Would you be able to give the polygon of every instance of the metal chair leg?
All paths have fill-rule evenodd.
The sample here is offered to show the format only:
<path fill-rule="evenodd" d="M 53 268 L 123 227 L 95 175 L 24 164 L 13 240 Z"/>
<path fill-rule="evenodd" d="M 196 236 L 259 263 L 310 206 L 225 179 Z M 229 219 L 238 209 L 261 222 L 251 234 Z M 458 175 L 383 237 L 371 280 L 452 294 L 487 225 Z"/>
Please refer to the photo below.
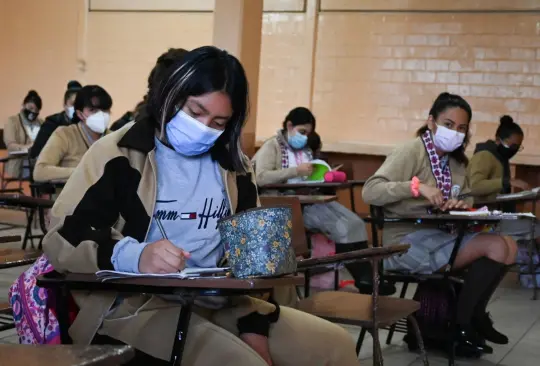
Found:
<path fill-rule="evenodd" d="M 429 362 L 422 335 L 415 317 L 413 316 L 415 315 L 411 315 L 406 319 L 408 319 L 413 328 L 422 357 L 424 366 L 429 366 Z"/>
<path fill-rule="evenodd" d="M 372 336 L 373 340 L 373 365 L 376 366 L 383 366 L 384 360 L 383 358 L 381 345 L 378 337 L 377 336 L 378 329 L 368 329 L 368 330 Z"/>
<path fill-rule="evenodd" d="M 189 302 L 182 306 L 179 316 L 177 326 L 176 335 L 170 360 L 170 364 L 173 366 L 181 366 L 184 348 L 188 333 L 188 330 L 192 312 L 192 304 L 193 303 Z"/>
<path fill-rule="evenodd" d="M 389 330 L 389 332 L 387 336 L 386 343 L 388 345 L 390 345 L 392 341 L 395 331 L 397 323 L 393 324 L 392 324 Z M 405 298 L 406 293 L 409 285 L 409 282 L 403 282 L 403 285 L 400 294 L 400 298 Z"/>
<path fill-rule="evenodd" d="M 367 329 L 362 327 L 360 332 L 359 337 L 357 341 L 356 348 L 356 352 L 358 356 L 359 354 L 364 340 L 367 330 Z"/>

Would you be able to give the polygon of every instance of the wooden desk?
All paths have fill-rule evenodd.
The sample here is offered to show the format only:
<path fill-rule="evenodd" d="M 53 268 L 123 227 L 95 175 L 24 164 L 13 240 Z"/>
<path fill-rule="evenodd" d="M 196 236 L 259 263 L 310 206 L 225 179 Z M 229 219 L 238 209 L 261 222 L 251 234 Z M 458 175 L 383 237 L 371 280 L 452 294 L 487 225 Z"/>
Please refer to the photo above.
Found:
<path fill-rule="evenodd" d="M 277 190 L 281 191 L 294 190 L 292 191 L 301 190 L 321 190 L 330 189 L 335 192 L 339 189 L 348 189 L 350 194 L 351 210 L 356 213 L 355 201 L 354 198 L 354 189 L 355 187 L 364 185 L 366 181 L 364 180 L 350 180 L 345 182 L 314 183 L 308 183 L 304 182 L 300 183 L 294 183 L 290 184 L 286 183 L 282 184 L 272 184 L 261 187 L 260 186 L 261 190 Z"/>
<path fill-rule="evenodd" d="M 3 269 L 21 266 L 28 265 L 33 263 L 41 256 L 42 252 L 38 250 L 26 251 L 19 249 L 0 249 L 0 270 Z"/>
<path fill-rule="evenodd" d="M 32 248 L 34 248 L 33 241 L 34 238 L 40 238 L 38 249 L 42 249 L 42 240 L 47 231 L 45 220 L 45 215 L 44 210 L 52 208 L 54 204 L 54 201 L 47 199 L 33 197 L 20 194 L 0 194 L 0 206 L 16 208 L 22 208 L 28 210 L 27 224 L 22 245 L 22 249 L 25 250 L 27 245 L 28 239 L 32 240 Z M 39 222 L 43 235 L 32 235 L 32 225 L 36 212 L 38 213 Z"/>
<path fill-rule="evenodd" d="M 286 197 L 297 198 L 302 206 L 306 205 L 319 204 L 333 202 L 337 200 L 337 196 L 333 195 L 285 195 L 281 196 L 263 195 L 262 197 L 276 198 L 277 197 Z"/>
<path fill-rule="evenodd" d="M 218 279 L 206 278 L 198 279 L 130 278 L 113 280 L 102 282 L 93 274 L 60 274 L 54 272 L 37 278 L 37 286 L 57 289 L 57 311 L 61 334 L 62 344 L 71 343 L 68 333 L 69 324 L 68 315 L 68 290 L 75 290 L 108 291 L 124 293 L 148 293 L 165 295 L 172 294 L 185 296 L 186 304 L 182 306 L 178 320 L 176 334 L 170 360 L 171 365 L 180 366 L 191 317 L 193 301 L 196 296 L 229 296 L 268 292 L 279 286 L 299 285 L 303 283 L 303 278 L 298 276 L 287 276 L 276 278 L 260 278 L 246 279 L 224 278 Z"/>
<path fill-rule="evenodd" d="M 134 350 L 129 346 L 122 346 L 96 345 L 90 346 L 68 345 L 36 345 L 0 344 L 0 366 L 32 366 L 36 365 L 43 366 L 116 366 L 124 364 L 134 357 Z"/>
<path fill-rule="evenodd" d="M 378 247 L 359 250 L 337 254 L 325 257 L 303 259 L 303 260 L 298 261 L 298 269 L 301 270 L 308 267 L 310 269 L 318 267 L 326 267 L 330 265 L 347 263 L 350 262 L 357 262 L 379 260 L 402 254 L 408 251 L 410 247 L 409 243 L 386 247 Z"/>

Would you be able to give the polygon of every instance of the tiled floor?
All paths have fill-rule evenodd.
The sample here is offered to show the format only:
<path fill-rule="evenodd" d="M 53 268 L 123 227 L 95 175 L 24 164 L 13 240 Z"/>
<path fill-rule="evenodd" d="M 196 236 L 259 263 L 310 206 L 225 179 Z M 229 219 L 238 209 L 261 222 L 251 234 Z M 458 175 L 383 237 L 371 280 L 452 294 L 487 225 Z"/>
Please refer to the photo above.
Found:
<path fill-rule="evenodd" d="M 494 365 L 515 366 L 536 366 L 540 364 L 540 300 L 530 301 L 532 291 L 518 288 L 515 277 L 508 277 L 495 295 L 489 309 L 496 322 L 496 327 L 510 337 L 510 344 L 503 346 L 494 346 L 494 354 L 486 356 L 480 360 L 458 360 L 456 365 L 490 366 Z M 408 351 L 401 341 L 402 335 L 396 334 L 392 344 L 388 346 L 385 343 L 386 331 L 381 331 L 380 335 L 383 346 L 383 355 L 386 366 L 402 366 L 423 365 L 418 355 Z M 8 288 L 15 279 L 25 268 L 14 268 L 0 271 L 0 302 L 7 301 Z M 367 335 L 360 356 L 360 365 L 365 366 L 372 365 L 372 345 L 371 338 Z M 15 332 L 11 331 L 0 332 L 0 343 L 14 343 L 18 342 Z M 429 358 L 431 366 L 443 366 L 449 364 L 444 356 L 430 353 Z M 346 326 L 352 337 L 356 340 L 360 331 L 357 327 Z M 0 235 L 18 234 L 20 230 L 0 232 Z M 0 223 L 3 219 L 4 213 L 0 211 Z M 5 247 L 5 244 L 0 244 L 0 248 Z"/>

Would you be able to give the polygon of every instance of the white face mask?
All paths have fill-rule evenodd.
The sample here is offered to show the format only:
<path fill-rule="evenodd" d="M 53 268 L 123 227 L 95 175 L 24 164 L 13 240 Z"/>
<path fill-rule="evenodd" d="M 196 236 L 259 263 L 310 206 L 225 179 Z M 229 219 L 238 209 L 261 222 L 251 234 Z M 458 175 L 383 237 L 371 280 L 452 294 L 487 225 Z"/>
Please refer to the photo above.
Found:
<path fill-rule="evenodd" d="M 179 153 L 186 156 L 194 156 L 203 154 L 210 150 L 224 131 L 211 128 L 205 125 L 181 110 L 166 125 L 166 136 L 171 146 Z"/>
<path fill-rule="evenodd" d="M 462 145 L 465 138 L 465 134 L 463 133 L 452 130 L 440 125 L 437 125 L 437 129 L 435 134 L 433 138 L 435 146 L 440 150 L 446 153 L 450 153 L 457 149 Z"/>
<path fill-rule="evenodd" d="M 99 134 L 103 134 L 106 130 L 108 126 L 110 118 L 109 114 L 102 111 L 98 111 L 97 113 L 93 114 L 86 119 L 86 125 L 94 132 Z"/>
<path fill-rule="evenodd" d="M 74 106 L 69 106 L 68 108 L 67 106 L 66 113 L 67 117 L 71 120 L 73 117 L 75 111 Z"/>

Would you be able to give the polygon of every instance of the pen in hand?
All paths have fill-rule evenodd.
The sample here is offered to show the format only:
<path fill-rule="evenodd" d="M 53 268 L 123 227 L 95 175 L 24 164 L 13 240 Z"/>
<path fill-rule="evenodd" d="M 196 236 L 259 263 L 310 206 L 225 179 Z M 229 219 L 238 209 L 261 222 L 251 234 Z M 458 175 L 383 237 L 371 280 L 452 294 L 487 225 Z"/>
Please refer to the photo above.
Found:
<path fill-rule="evenodd" d="M 163 239 L 168 240 L 169 240 L 164 229 L 160 219 L 158 219 L 160 218 L 156 216 L 154 217 L 157 225 L 161 233 Z"/>
<path fill-rule="evenodd" d="M 154 216 L 154 218 L 159 229 L 163 239 L 168 241 L 171 245 L 174 245 L 169 239 L 165 231 L 161 221 L 158 216 Z M 182 252 L 183 258 L 184 256 L 184 261 L 189 258 L 190 258 L 190 253 L 180 248 L 179 248 Z M 178 270 L 178 272 L 181 272 L 181 270 Z M 185 269 L 185 264 L 184 267 Z"/>

